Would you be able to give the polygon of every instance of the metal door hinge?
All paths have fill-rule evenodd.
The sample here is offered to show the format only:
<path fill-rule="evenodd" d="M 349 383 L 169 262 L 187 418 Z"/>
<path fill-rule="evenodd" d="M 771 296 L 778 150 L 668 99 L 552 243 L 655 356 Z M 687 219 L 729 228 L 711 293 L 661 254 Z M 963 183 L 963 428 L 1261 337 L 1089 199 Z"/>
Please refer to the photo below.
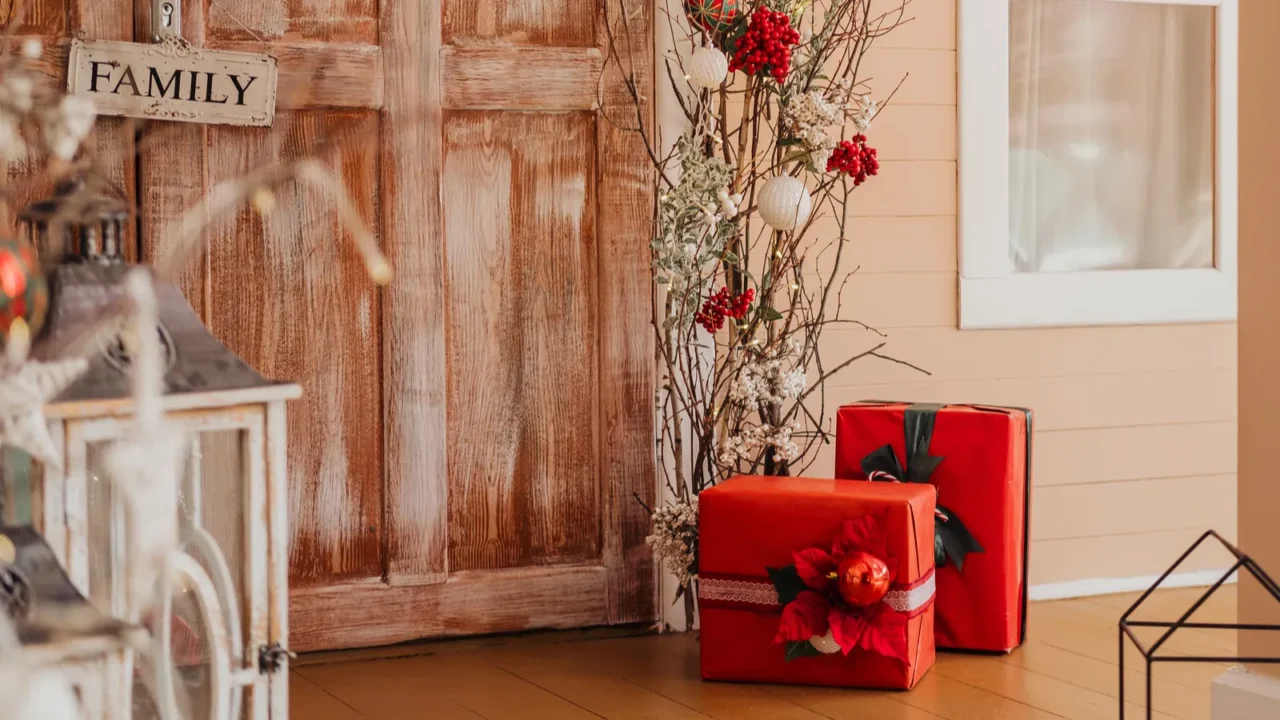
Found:
<path fill-rule="evenodd" d="M 278 672 L 282 669 L 286 659 L 295 658 L 296 654 L 276 643 L 268 646 L 260 646 L 259 651 L 259 673 L 264 674 L 272 674 Z"/>

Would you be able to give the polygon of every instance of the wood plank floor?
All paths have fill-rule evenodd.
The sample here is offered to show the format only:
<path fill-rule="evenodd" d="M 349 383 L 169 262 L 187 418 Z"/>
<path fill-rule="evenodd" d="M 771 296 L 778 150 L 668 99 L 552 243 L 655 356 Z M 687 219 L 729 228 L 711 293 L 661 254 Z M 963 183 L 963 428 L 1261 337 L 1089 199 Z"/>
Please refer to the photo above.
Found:
<path fill-rule="evenodd" d="M 1087 720 L 1117 717 L 1118 668 L 1116 622 L 1136 594 L 1032 604 L 1029 643 L 1007 657 L 941 654 L 938 663 L 913 691 L 892 693 L 816 688 L 705 683 L 699 680 L 697 640 L 693 635 L 640 635 L 624 630 L 550 633 L 514 638 L 488 638 L 302 656 L 291 674 L 291 716 L 298 720 L 538 719 L 689 720 L 757 718 L 764 720 Z M 1209 717 L 1209 685 L 1224 666 L 1172 663 L 1156 667 L 1154 685 L 1156 717 L 1166 720 L 1201 720 Z M 1183 629 L 1169 641 L 1170 651 L 1182 654 L 1229 654 L 1236 648 L 1233 632 Z M 1152 597 L 1142 619 L 1175 619 L 1202 590 L 1168 590 Z M 1236 617 L 1236 588 L 1223 587 L 1194 617 L 1201 621 L 1230 622 Z M 1129 657 L 1126 687 L 1130 719 L 1143 717 L 1144 678 L 1136 649 Z"/>

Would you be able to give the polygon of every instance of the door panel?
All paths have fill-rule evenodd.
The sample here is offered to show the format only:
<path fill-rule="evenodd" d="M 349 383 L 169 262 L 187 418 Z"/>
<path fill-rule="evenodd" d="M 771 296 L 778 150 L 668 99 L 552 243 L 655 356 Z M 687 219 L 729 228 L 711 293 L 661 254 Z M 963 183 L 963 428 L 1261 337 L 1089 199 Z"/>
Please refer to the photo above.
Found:
<path fill-rule="evenodd" d="M 379 296 L 329 202 L 295 185 L 279 189 L 275 211 L 263 216 L 246 206 L 231 221 L 215 224 L 210 240 L 207 282 L 214 289 L 204 319 L 214 334 L 267 377 L 294 379 L 307 389 L 303 401 L 291 405 L 288 439 L 291 483 L 289 487 L 291 587 L 301 587 L 381 576 L 382 469 L 379 352 L 381 341 Z M 239 176 L 259 162 L 300 158 L 323 140 L 337 148 L 329 164 L 342 179 L 363 218 L 376 218 L 377 170 L 377 115 L 370 112 L 304 110 L 278 113 L 274 132 L 222 126 L 209 126 L 205 166 L 210 187 Z"/>
<path fill-rule="evenodd" d="M 558 114 L 459 112 L 446 116 L 443 207 L 448 269 L 448 420 L 456 441 L 448 448 L 450 571 L 596 561 L 599 557 L 599 497 L 595 450 L 596 374 L 594 116 L 584 113 Z"/>

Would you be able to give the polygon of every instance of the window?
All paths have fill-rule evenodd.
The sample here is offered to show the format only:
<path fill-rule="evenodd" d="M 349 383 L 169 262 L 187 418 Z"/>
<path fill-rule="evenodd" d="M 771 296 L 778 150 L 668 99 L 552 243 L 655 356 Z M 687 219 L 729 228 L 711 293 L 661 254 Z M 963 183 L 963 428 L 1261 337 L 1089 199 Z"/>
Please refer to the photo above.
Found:
<path fill-rule="evenodd" d="M 1236 309 L 1236 96 L 1237 0 L 960 0 L 959 60 L 960 324 L 964 328 L 1193 322 L 1235 319 Z"/>

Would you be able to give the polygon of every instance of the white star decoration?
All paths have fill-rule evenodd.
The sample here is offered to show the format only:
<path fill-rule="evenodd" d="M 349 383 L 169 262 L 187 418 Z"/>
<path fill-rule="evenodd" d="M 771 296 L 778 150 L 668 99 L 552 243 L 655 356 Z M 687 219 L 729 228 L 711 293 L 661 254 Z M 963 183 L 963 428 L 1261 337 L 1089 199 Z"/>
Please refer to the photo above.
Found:
<path fill-rule="evenodd" d="M 0 447 L 9 446 L 23 450 L 39 461 L 53 467 L 60 467 L 61 460 L 49 435 L 43 407 L 86 371 L 88 363 L 83 357 L 49 362 L 29 361 L 22 363 L 14 370 L 0 376 Z"/>

